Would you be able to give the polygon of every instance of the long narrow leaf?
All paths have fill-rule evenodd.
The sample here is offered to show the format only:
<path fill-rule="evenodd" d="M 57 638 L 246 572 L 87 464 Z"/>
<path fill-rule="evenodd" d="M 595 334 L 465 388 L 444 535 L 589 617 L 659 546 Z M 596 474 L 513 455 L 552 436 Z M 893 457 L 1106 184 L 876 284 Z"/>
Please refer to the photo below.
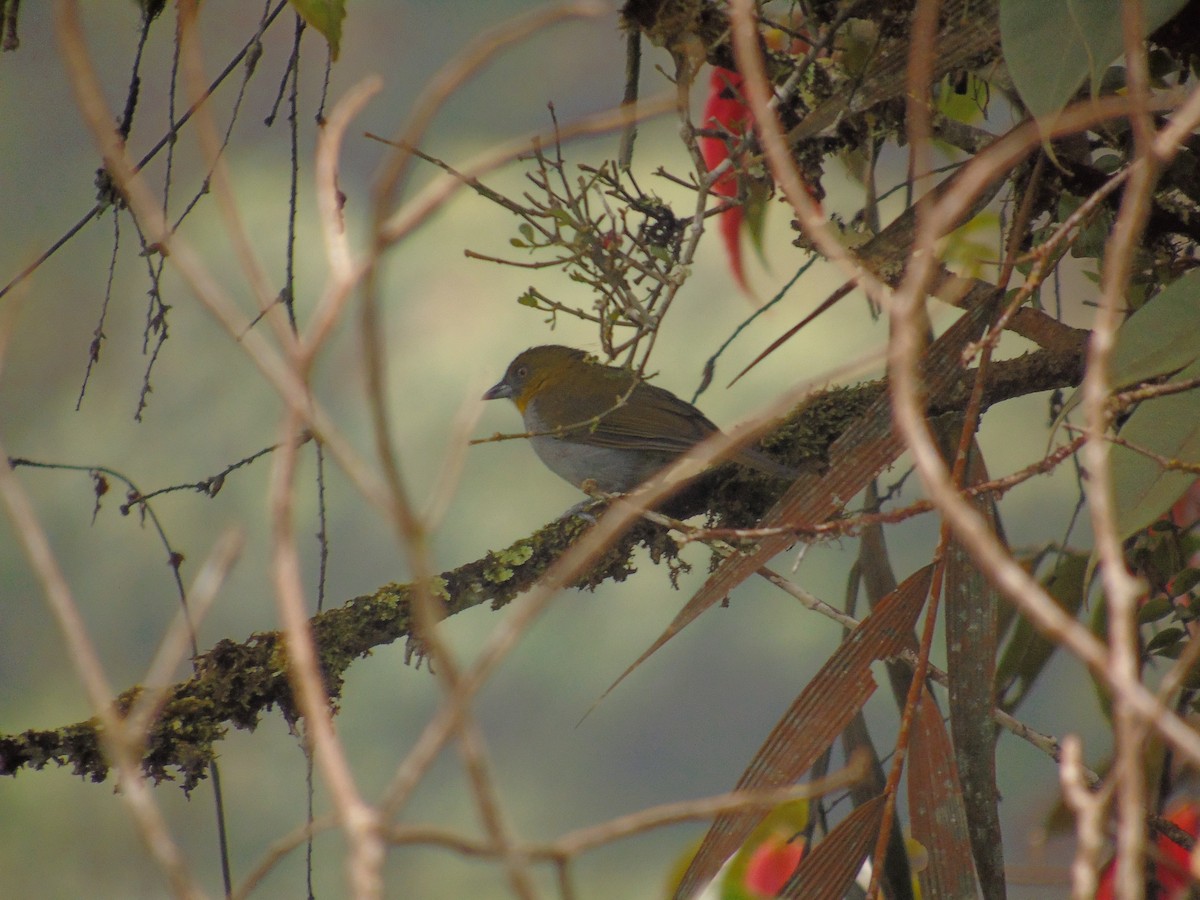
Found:
<path fill-rule="evenodd" d="M 864 526 L 859 540 L 858 565 L 862 588 L 872 610 L 897 587 L 897 580 L 890 560 L 883 527 L 878 521 Z M 868 778 L 850 787 L 851 798 L 855 807 L 865 804 L 884 791 L 886 779 L 878 754 L 869 734 L 863 712 L 858 711 L 841 738 L 848 758 L 856 749 L 869 753 L 871 762 Z M 903 828 L 898 815 L 894 812 L 881 880 L 881 886 L 889 900 L 914 900 L 913 881 Z M 913 672 L 907 665 L 888 663 L 886 667 L 892 691 L 898 708 L 904 708 Z M 875 480 L 868 485 L 863 510 L 876 513 L 881 507 Z M 918 649 L 918 640 L 915 632 L 908 643 L 914 654 Z"/>
<path fill-rule="evenodd" d="M 868 770 L 863 780 L 850 786 L 850 795 L 855 808 L 871 802 L 883 793 L 886 783 L 886 776 L 866 726 L 865 717 L 860 709 L 851 720 L 841 738 L 848 758 L 856 752 L 868 754 Z M 903 828 L 898 815 L 894 812 L 881 882 L 886 896 L 891 900 L 914 900 L 912 876 Z"/>
<path fill-rule="evenodd" d="M 878 833 L 885 797 L 881 795 L 868 803 L 859 806 L 804 858 L 792 878 L 778 897 L 791 900 L 842 900 L 855 878 Z"/>
<path fill-rule="evenodd" d="M 1019 616 L 997 664 L 995 692 L 999 706 L 1007 712 L 1015 712 L 1028 695 L 1058 649 L 1058 644 L 1047 637 L 1023 617 Z M 1086 596 L 1085 576 L 1089 559 L 1087 553 L 1064 553 L 1055 560 L 1053 567 L 1041 580 L 1048 593 L 1073 617 L 1078 615 Z"/>
<path fill-rule="evenodd" d="M 794 783 L 811 767 L 819 755 L 840 735 L 856 712 L 861 708 L 877 686 L 869 668 L 875 660 L 893 656 L 903 650 L 927 597 L 932 570 L 927 566 L 911 576 L 855 629 L 807 685 L 768 736 L 736 784 L 738 789 L 772 787 Z M 765 815 L 761 809 L 722 814 L 714 821 L 678 886 L 675 900 L 685 900 L 709 882 Z"/>
<path fill-rule="evenodd" d="M 953 540 L 948 549 L 945 582 L 945 617 L 950 720 L 958 771 L 961 775 L 968 827 L 983 896 L 989 900 L 1002 900 L 1006 895 L 995 761 L 996 727 L 992 718 L 997 652 L 997 612 L 1000 601 L 998 590 L 979 571 L 963 545 Z M 965 482 L 969 486 L 987 480 L 987 470 L 980 448 L 972 441 Z M 980 495 L 972 502 L 994 532 L 1003 537 L 993 499 Z"/>
<path fill-rule="evenodd" d="M 920 878 L 923 897 L 938 898 L 979 897 L 961 785 L 954 759 L 954 751 L 932 694 L 925 689 L 915 721 L 908 772 L 908 792 L 912 834 L 927 850 L 929 861 Z"/>

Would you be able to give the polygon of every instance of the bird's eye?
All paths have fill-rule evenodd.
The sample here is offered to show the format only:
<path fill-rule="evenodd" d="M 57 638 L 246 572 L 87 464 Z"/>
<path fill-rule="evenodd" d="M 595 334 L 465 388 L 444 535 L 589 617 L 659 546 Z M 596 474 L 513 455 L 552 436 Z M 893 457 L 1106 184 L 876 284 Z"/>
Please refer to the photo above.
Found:
<path fill-rule="evenodd" d="M 528 374 L 528 367 L 523 365 L 518 367 L 515 371 L 515 376 L 519 379 L 524 379 Z"/>

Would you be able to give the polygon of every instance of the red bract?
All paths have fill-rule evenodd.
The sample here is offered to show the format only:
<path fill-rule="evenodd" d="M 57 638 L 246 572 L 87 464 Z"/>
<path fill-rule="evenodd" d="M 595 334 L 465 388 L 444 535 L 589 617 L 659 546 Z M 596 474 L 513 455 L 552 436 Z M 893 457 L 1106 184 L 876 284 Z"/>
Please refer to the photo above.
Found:
<path fill-rule="evenodd" d="M 1159 889 L 1157 896 L 1163 900 L 1181 900 L 1188 895 L 1188 889 L 1193 882 L 1189 874 L 1189 854 L 1187 850 L 1166 836 L 1157 835 L 1154 842 L 1153 867 L 1153 877 Z M 1200 809 L 1193 801 L 1175 806 L 1165 818 L 1195 838 L 1200 831 Z M 1114 894 L 1115 861 L 1109 863 L 1102 872 L 1095 900 L 1113 900 Z"/>
<path fill-rule="evenodd" d="M 745 103 L 742 91 L 743 79 L 738 72 L 717 66 L 711 73 L 709 94 L 705 107 L 702 127 L 706 130 L 723 133 L 725 137 L 705 136 L 700 137 L 700 146 L 707 169 L 710 173 L 730 158 L 731 145 L 742 138 L 753 125 L 753 117 Z M 745 213 L 740 205 L 734 205 L 720 215 L 719 227 L 733 276 L 742 290 L 748 292 L 741 253 L 740 232 Z M 711 189 L 720 198 L 736 199 L 738 195 L 738 183 L 735 160 L 717 179 Z"/>
<path fill-rule="evenodd" d="M 792 841 L 776 836 L 767 839 L 754 850 L 747 866 L 744 886 L 748 890 L 765 897 L 774 897 L 780 892 L 796 869 L 803 855 L 805 843 L 802 839 Z"/>

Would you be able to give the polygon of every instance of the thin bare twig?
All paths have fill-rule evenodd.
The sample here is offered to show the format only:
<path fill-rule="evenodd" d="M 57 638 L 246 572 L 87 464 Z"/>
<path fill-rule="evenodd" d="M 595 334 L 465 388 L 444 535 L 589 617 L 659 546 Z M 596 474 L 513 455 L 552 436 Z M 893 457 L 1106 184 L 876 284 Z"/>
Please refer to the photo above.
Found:
<path fill-rule="evenodd" d="M 157 652 L 141 682 L 144 688 L 126 716 L 126 724 L 130 734 L 138 736 L 137 759 L 141 757 L 146 736 L 167 697 L 173 674 L 179 665 L 194 649 L 196 631 L 224 584 L 244 545 L 244 532 L 231 528 L 222 535 L 200 568 L 187 595 L 189 603 L 179 610 L 161 641 Z"/>
<path fill-rule="evenodd" d="M 1104 827 L 1105 813 L 1112 791 L 1112 782 L 1108 781 L 1100 792 L 1093 794 L 1093 786 L 1086 783 L 1081 774 L 1083 754 L 1081 740 L 1075 735 L 1064 737 L 1060 777 L 1065 803 L 1076 816 L 1077 851 L 1071 867 L 1072 900 L 1092 900 L 1096 893 L 1098 873 L 1104 846 Z"/>
<path fill-rule="evenodd" d="M 224 143 L 212 119 L 210 104 L 205 102 L 206 90 L 203 51 L 200 45 L 200 33 L 197 25 L 199 0 L 185 0 L 179 3 L 178 28 L 181 67 L 192 107 L 195 111 L 195 132 L 209 172 L 209 177 L 230 243 L 241 267 L 246 282 L 253 290 L 259 311 L 268 309 L 276 300 L 277 292 L 273 290 L 264 268 L 256 253 L 236 198 L 237 193 L 232 184 L 223 151 Z M 279 317 L 267 317 L 277 329 L 290 330 L 288 324 Z"/>
<path fill-rule="evenodd" d="M 144 178 L 131 164 L 124 146 L 112 128 L 113 116 L 98 86 L 100 81 L 90 55 L 78 17 L 77 0 L 60 0 L 58 30 L 63 47 L 65 68 L 83 118 L 104 158 L 107 171 L 112 175 L 151 242 L 162 246 L 171 265 L 175 266 L 198 299 L 252 361 L 262 375 L 293 412 L 302 417 L 342 467 L 363 498 L 386 512 L 382 483 L 343 436 L 297 374 L 257 329 L 249 329 L 250 321 L 238 308 L 237 303 L 223 290 L 191 245 L 171 230 Z M 275 333 L 291 335 L 286 329 Z"/>
<path fill-rule="evenodd" d="M 730 9 L 733 48 L 738 70 L 745 79 L 744 88 L 747 102 L 752 110 L 763 148 L 772 176 L 796 214 L 804 233 L 825 257 L 838 265 L 846 276 L 862 287 L 872 301 L 886 308 L 890 291 L 875 275 L 867 270 L 846 248 L 825 219 L 816 203 L 809 195 L 792 159 L 777 112 L 772 106 L 756 23 L 757 11 L 753 0 L 731 0 Z"/>
<path fill-rule="evenodd" d="M 114 703 L 115 695 L 77 604 L 31 501 L 12 468 L 6 462 L 0 465 L 0 499 L 13 525 L 13 531 L 41 585 L 47 605 L 66 643 L 69 660 L 79 678 L 92 710 L 101 724 L 100 742 L 119 774 L 121 787 L 120 796 L 155 861 L 164 872 L 174 893 L 179 897 L 196 898 L 203 896 L 179 847 L 175 842 L 140 765 L 140 757 L 136 750 L 141 742 L 118 714 Z M 10 304 L 0 322 L 0 365 L 15 321 L 14 307 Z M 56 11 L 60 28 L 69 28 L 71 11 L 60 6 Z M 0 460 L 8 460 L 0 435 Z"/>
<path fill-rule="evenodd" d="M 281 425 L 281 444 L 272 464 L 269 502 L 272 522 L 272 568 L 277 610 L 287 644 L 287 674 L 298 705 L 305 718 L 305 735 L 311 741 L 315 758 L 327 782 L 340 827 L 345 830 L 349 847 L 348 878 L 354 897 L 369 898 L 382 896 L 381 871 L 384 855 L 379 816 L 360 796 L 340 739 L 336 736 L 305 603 L 299 555 L 295 542 L 292 505 L 297 452 L 294 436 L 300 424 L 295 413 L 287 412 Z"/>
<path fill-rule="evenodd" d="M 1145 587 L 1126 567 L 1118 524 L 1109 460 L 1107 400 L 1110 390 L 1108 372 L 1118 329 L 1124 317 L 1124 299 L 1141 235 L 1150 212 L 1152 191 L 1158 175 L 1152 160 L 1154 130 L 1147 107 L 1149 93 L 1142 33 L 1142 5 L 1140 0 L 1130 0 L 1120 8 L 1126 60 L 1127 95 L 1132 105 L 1129 120 L 1133 130 L 1135 159 L 1146 161 L 1135 167 L 1123 191 L 1117 217 L 1105 249 L 1101 278 L 1101 292 L 1089 342 L 1082 393 L 1087 439 L 1081 454 L 1088 476 L 1088 505 L 1107 603 L 1109 671 L 1113 679 L 1131 687 L 1141 687 L 1140 653 L 1137 616 L 1139 598 Z M 1112 772 L 1118 809 L 1115 889 L 1120 900 L 1138 900 L 1144 892 L 1146 784 L 1138 713 L 1127 704 L 1117 702 L 1113 708 L 1115 755 Z"/>

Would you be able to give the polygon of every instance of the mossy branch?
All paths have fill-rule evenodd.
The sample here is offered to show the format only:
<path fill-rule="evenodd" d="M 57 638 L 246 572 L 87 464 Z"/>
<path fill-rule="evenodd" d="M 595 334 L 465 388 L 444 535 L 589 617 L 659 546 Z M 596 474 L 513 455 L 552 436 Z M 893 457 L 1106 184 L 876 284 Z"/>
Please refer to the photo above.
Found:
<path fill-rule="evenodd" d="M 187 792 L 204 778 L 229 725 L 253 730 L 264 713 L 277 706 L 290 726 L 299 718 L 286 673 L 286 651 L 280 631 L 257 632 L 241 643 L 224 639 L 196 659 L 194 676 L 173 686 L 149 735 L 143 761 L 145 773 L 155 781 L 174 780 Z M 443 601 L 448 616 L 489 601 L 498 610 L 537 582 L 554 561 L 587 529 L 588 523 L 577 516 L 554 521 L 529 536 L 439 576 L 432 592 Z M 337 705 L 347 671 L 355 660 L 400 638 L 413 638 L 410 604 L 414 586 L 391 583 L 311 618 L 310 623 L 318 647 L 329 697 Z M 814 396 L 763 442 L 767 450 L 785 464 L 800 466 L 812 463 L 858 417 L 864 414 L 885 387 L 882 381 L 854 387 L 832 389 Z M 0 736 L 0 774 L 14 775 L 25 768 L 41 769 L 51 762 L 97 782 L 106 780 L 110 767 L 100 750 L 97 718 L 52 729 Z M 685 518 L 708 511 L 719 524 L 735 527 L 755 523 L 775 498 L 780 485 L 764 476 L 725 465 L 702 478 L 671 501 L 672 514 Z M 1082 374 L 1083 332 L 1072 332 L 1079 339 L 1062 348 L 1040 350 L 995 365 L 985 400 L 988 405 L 1016 396 L 1077 384 Z M 652 562 L 676 559 L 678 546 L 665 529 L 643 521 L 614 542 L 575 586 L 591 589 L 606 581 L 623 581 L 635 571 L 633 554 L 644 546 Z M 975 374 L 964 370 L 959 389 L 931 399 L 930 415 L 961 409 Z M 142 688 L 135 686 L 118 697 L 118 708 L 127 710 Z"/>

